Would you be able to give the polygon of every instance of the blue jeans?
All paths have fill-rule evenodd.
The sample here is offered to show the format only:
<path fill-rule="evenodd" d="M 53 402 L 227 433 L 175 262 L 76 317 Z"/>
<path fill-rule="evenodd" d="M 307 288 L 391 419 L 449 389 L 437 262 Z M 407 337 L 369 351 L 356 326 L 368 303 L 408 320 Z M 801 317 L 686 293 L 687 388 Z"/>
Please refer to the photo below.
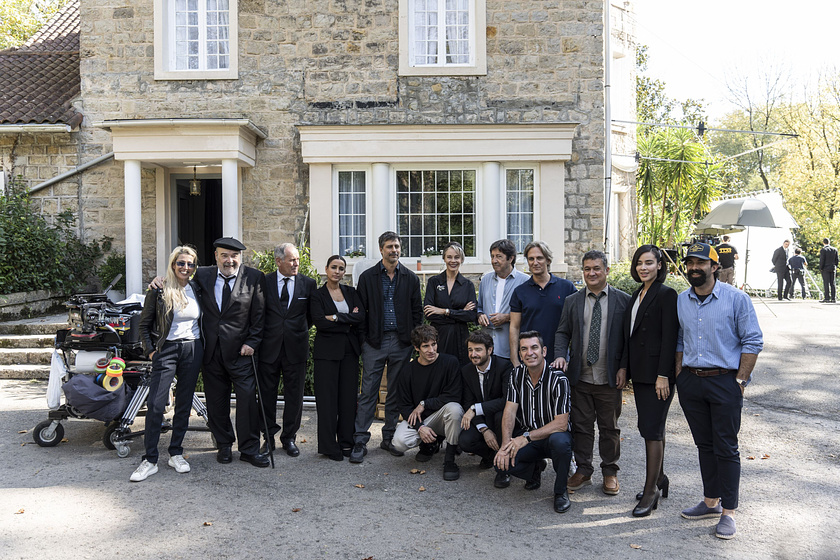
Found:
<path fill-rule="evenodd" d="M 143 458 L 150 463 L 157 463 L 159 442 L 164 409 L 167 403 L 170 385 L 177 374 L 178 379 L 175 396 L 175 405 L 169 449 L 169 456 L 183 455 L 182 443 L 189 424 L 189 418 L 197 379 L 203 356 L 203 344 L 201 339 L 187 342 L 166 342 L 161 349 L 154 354 L 145 421 L 145 435 L 144 440 L 146 452 Z"/>
<path fill-rule="evenodd" d="M 554 489 L 554 494 L 562 494 L 566 492 L 568 474 L 572 453 L 572 435 L 570 431 L 564 432 L 555 432 L 545 439 L 532 441 L 518 451 L 515 460 L 515 465 L 504 471 L 496 468 L 497 472 L 506 472 L 511 475 L 529 481 L 532 477 L 538 461 L 545 458 L 550 458 L 556 474 Z"/>
<path fill-rule="evenodd" d="M 397 333 L 388 331 L 383 336 L 380 348 L 375 348 L 365 342 L 362 348 L 363 371 L 360 392 L 358 397 L 355 424 L 354 443 L 368 444 L 371 435 L 369 430 L 374 418 L 379 389 L 384 368 L 388 366 L 387 379 L 387 397 L 385 405 L 385 424 L 382 430 L 383 441 L 392 440 L 395 431 L 399 414 L 396 400 L 399 375 L 404 365 L 409 359 L 413 347 L 399 341 Z"/>

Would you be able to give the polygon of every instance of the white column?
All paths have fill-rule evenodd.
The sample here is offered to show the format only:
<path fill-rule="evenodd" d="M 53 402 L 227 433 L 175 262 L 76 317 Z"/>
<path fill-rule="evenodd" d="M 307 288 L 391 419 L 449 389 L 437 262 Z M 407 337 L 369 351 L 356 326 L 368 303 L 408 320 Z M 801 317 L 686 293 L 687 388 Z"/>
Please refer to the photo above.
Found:
<path fill-rule="evenodd" d="M 233 237 L 241 240 L 241 205 L 239 179 L 239 169 L 237 160 L 233 159 L 223 159 L 222 164 L 222 229 L 224 237 Z"/>
<path fill-rule="evenodd" d="M 396 231 L 396 217 L 395 190 L 391 188 L 391 172 L 390 165 L 385 163 L 372 163 L 370 196 L 371 204 L 371 225 L 369 229 L 373 238 L 368 240 L 367 246 L 374 249 L 367 251 L 367 257 L 378 258 L 378 236 L 387 230 Z"/>
<path fill-rule="evenodd" d="M 477 256 L 480 257 L 482 263 L 489 263 L 489 247 L 495 241 L 506 237 L 506 198 L 502 192 L 501 165 L 497 162 L 485 162 L 482 166 L 481 211 L 479 217 L 480 229 L 477 246 Z"/>
<path fill-rule="evenodd" d="M 141 221 L 142 209 L 141 186 L 141 163 L 137 160 L 126 160 L 124 164 L 125 198 L 125 210 L 124 215 L 125 235 L 126 273 L 126 296 L 136 293 L 142 293 L 142 228 Z"/>

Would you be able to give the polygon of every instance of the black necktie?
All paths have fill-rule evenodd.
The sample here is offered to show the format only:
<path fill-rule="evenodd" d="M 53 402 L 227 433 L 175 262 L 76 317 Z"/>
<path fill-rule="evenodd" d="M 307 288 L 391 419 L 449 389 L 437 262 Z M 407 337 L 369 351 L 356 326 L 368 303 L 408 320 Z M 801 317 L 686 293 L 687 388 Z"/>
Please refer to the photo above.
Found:
<path fill-rule="evenodd" d="M 235 276 L 231 277 L 227 277 L 221 276 L 224 282 L 220 312 L 226 308 L 230 301 L 232 292 L 231 290 L 230 281 L 235 279 Z"/>
<path fill-rule="evenodd" d="M 289 299 L 288 283 L 289 279 L 284 277 L 283 280 L 283 287 L 281 291 L 280 298 L 280 308 L 281 314 L 285 315 L 288 307 Z"/>
<path fill-rule="evenodd" d="M 596 298 L 593 308 L 590 326 L 588 347 L 587 352 L 587 365 L 591 365 L 598 361 L 600 349 L 601 319 L 602 315 L 601 311 L 600 298 L 603 294 L 603 292 L 597 296 L 592 295 Z"/>

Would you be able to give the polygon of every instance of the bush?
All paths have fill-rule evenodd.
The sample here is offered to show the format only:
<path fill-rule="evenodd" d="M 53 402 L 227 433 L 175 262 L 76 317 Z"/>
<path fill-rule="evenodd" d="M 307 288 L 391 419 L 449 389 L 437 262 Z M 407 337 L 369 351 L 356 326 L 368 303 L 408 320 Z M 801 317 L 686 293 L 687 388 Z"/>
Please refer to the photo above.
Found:
<path fill-rule="evenodd" d="M 608 278 L 609 285 L 617 288 L 631 295 L 641 285 L 634 280 L 630 274 L 630 262 L 619 262 L 612 265 Z M 682 277 L 677 274 L 669 274 L 666 278 L 665 284 L 673 288 L 679 293 L 687 289 L 689 285 Z"/>
<path fill-rule="evenodd" d="M 102 284 L 103 291 L 113 280 L 119 274 L 123 275 L 119 282 L 114 285 L 113 289 L 124 292 L 126 288 L 125 270 L 126 266 L 126 259 L 124 253 L 110 253 L 99 269 L 99 277 Z"/>
<path fill-rule="evenodd" d="M 97 262 L 102 256 L 102 248 L 97 240 L 85 245 L 75 233 L 75 216 L 69 211 L 59 213 L 52 225 L 35 209 L 22 181 L 17 177 L 9 186 L 6 193 L 0 197 L 0 293 L 11 293 L 48 289 L 70 294 L 91 282 L 95 275 Z"/>

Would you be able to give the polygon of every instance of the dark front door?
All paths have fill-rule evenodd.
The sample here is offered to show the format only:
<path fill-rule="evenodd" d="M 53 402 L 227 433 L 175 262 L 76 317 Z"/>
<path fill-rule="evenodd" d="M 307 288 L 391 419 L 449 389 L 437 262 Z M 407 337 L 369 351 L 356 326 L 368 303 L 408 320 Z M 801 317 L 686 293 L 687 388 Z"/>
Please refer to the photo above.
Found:
<path fill-rule="evenodd" d="M 222 236 L 221 190 L 222 186 L 221 179 L 201 179 L 201 194 L 197 196 L 190 195 L 189 188 L 189 179 L 176 179 L 176 184 L 178 196 L 178 245 L 191 245 L 196 248 L 201 266 L 214 264 L 213 250 L 213 241 Z"/>

